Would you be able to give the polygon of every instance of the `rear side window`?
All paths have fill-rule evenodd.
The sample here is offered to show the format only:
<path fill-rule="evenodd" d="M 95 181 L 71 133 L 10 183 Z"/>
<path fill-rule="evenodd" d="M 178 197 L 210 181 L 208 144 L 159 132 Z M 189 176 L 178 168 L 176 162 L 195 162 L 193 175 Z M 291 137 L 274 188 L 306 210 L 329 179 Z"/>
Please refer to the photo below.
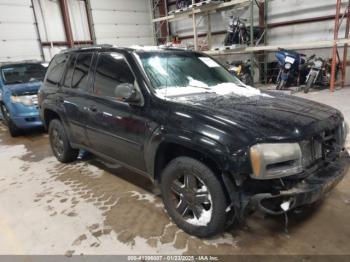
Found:
<path fill-rule="evenodd" d="M 73 73 L 72 84 L 72 88 L 75 88 L 83 90 L 88 90 L 89 86 L 88 80 L 89 70 L 91 65 L 93 54 L 91 53 L 81 53 L 83 54 L 79 54 L 75 64 L 74 75 Z"/>
<path fill-rule="evenodd" d="M 72 80 L 74 69 L 75 64 L 76 60 L 76 56 L 74 55 L 72 55 L 69 60 L 67 67 L 67 71 L 66 72 L 64 81 L 63 86 L 67 88 L 70 88 L 71 86 Z"/>
<path fill-rule="evenodd" d="M 125 59 L 121 54 L 113 53 L 104 53 L 99 56 L 96 70 L 94 88 L 94 92 L 96 95 L 108 97 L 115 97 L 114 93 L 116 87 L 120 84 L 127 83 L 134 84 L 135 80 L 134 76 Z"/>
<path fill-rule="evenodd" d="M 55 87 L 56 86 L 57 87 L 60 81 L 65 70 L 65 66 L 69 58 L 69 54 L 60 54 L 55 56 L 51 62 L 47 72 L 46 80 L 45 82 L 47 86 Z"/>

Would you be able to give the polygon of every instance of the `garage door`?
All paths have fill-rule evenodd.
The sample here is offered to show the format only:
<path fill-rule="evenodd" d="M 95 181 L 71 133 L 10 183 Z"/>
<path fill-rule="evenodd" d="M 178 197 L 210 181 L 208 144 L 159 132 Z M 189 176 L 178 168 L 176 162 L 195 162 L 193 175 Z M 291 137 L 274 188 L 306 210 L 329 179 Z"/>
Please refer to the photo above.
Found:
<path fill-rule="evenodd" d="M 105 1 L 97 0 L 91 0 L 92 15 L 97 43 L 100 44 L 111 44 L 121 46 L 128 46 L 137 44 L 140 45 L 152 45 L 153 43 L 150 9 L 149 0 L 103 0 Z"/>
<path fill-rule="evenodd" d="M 30 60 L 34 59 L 37 60 L 41 60 L 41 54 L 37 31 L 36 29 L 34 15 L 30 0 L 0 0 L 0 61 L 7 61 Z"/>

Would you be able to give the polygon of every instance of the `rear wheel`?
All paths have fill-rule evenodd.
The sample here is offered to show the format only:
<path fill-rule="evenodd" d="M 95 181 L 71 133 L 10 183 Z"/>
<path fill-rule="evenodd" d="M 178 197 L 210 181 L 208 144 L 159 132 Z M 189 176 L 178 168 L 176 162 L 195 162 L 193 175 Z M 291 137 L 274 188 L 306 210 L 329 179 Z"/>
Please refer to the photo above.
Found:
<path fill-rule="evenodd" d="M 187 233 L 200 237 L 209 237 L 217 234 L 223 231 L 225 227 L 227 215 L 225 211 L 227 203 L 223 188 L 214 173 L 204 164 L 194 159 L 187 157 L 178 157 L 170 162 L 161 175 L 161 188 L 163 201 L 166 209 L 171 217 L 177 225 Z"/>
<path fill-rule="evenodd" d="M 68 139 L 68 137 L 62 124 L 60 120 L 56 119 L 55 119 L 50 122 L 49 127 L 49 138 L 51 147 L 53 152 L 55 156 L 60 162 L 64 163 L 68 163 L 76 160 L 78 156 L 79 152 L 79 150 L 75 149 L 72 148 Z"/>
<path fill-rule="evenodd" d="M 9 132 L 12 137 L 16 137 L 20 135 L 20 131 L 12 121 L 10 117 L 10 114 L 7 108 L 4 104 L 1 104 L 1 111 L 6 125 L 8 126 Z"/>
<path fill-rule="evenodd" d="M 312 89 L 315 79 L 315 75 L 310 75 L 307 81 L 306 85 L 304 89 L 304 93 L 308 93 L 310 89 L 311 87 Z"/>

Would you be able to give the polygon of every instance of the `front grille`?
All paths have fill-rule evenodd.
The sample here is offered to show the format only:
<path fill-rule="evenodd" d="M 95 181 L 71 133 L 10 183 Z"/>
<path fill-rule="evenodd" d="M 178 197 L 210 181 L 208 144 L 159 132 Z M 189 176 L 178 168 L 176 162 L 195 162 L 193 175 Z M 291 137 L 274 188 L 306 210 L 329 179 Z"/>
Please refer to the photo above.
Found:
<path fill-rule="evenodd" d="M 341 126 L 332 130 L 325 131 L 320 134 L 313 137 L 310 140 L 301 142 L 300 144 L 302 152 L 303 157 L 303 161 L 302 161 L 304 169 L 308 169 L 314 165 L 321 160 L 327 162 L 332 161 L 337 158 L 339 154 L 342 150 L 342 143 Z"/>
<path fill-rule="evenodd" d="M 310 140 L 301 142 L 300 147 L 301 145 L 302 155 L 302 164 L 304 169 L 308 169 L 310 167 L 320 159 L 322 158 L 322 143 L 321 143 L 313 138 Z"/>

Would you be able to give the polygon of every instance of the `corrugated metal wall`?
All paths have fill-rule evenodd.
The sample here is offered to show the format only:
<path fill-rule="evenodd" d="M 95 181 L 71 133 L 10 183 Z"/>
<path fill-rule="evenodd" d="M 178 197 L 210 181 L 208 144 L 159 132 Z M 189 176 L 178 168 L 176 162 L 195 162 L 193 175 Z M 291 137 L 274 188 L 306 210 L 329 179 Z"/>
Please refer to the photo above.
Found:
<path fill-rule="evenodd" d="M 335 8 L 336 0 L 320 0 L 316 1 L 312 0 L 269 0 L 268 17 L 268 24 L 283 22 L 293 20 L 319 17 L 324 16 L 335 15 Z M 290 43 L 294 43 L 328 40 L 333 40 L 334 19 L 328 21 L 295 25 L 273 28 L 268 30 L 267 39 L 269 45 Z M 249 20 L 250 7 L 217 13 L 211 15 L 212 27 L 212 32 L 225 31 L 228 26 L 228 20 L 231 15 L 238 16 Z M 192 21 L 188 19 L 181 21 L 171 23 L 171 32 L 181 37 L 185 36 L 189 36 L 193 34 L 192 27 Z M 207 32 L 207 17 L 198 17 L 197 20 L 199 34 Z M 222 45 L 225 34 L 213 36 L 213 47 Z M 258 25 L 258 8 L 254 7 L 254 24 Z M 344 35 L 344 24 L 340 31 L 340 35 Z M 347 1 L 343 1 L 343 11 Z M 187 42 L 194 42 L 190 38 Z M 171 9 L 175 8 L 174 4 Z"/>
<path fill-rule="evenodd" d="M 92 15 L 97 43 L 102 44 L 106 43 L 121 46 L 129 46 L 138 44 L 143 45 L 153 45 L 153 36 L 149 1 L 145 0 L 91 0 Z"/>
<path fill-rule="evenodd" d="M 38 36 L 36 29 L 34 16 L 30 0 L 0 0 L 0 61 L 4 61 L 41 59 L 41 54 Z"/>
<path fill-rule="evenodd" d="M 57 0 L 33 0 L 33 2 L 37 19 L 40 36 L 42 42 L 64 42 L 67 40 L 65 34 L 64 25 L 59 3 Z M 73 39 L 82 41 L 85 40 L 90 40 L 90 35 L 85 4 L 85 1 L 81 0 L 67 0 L 72 29 Z M 57 53 L 67 47 L 48 46 L 43 48 L 45 60 L 49 60 Z"/>
<path fill-rule="evenodd" d="M 123 46 L 138 44 L 148 45 L 153 44 L 152 27 L 150 19 L 150 8 L 148 0 L 91 0 L 92 16 L 97 43 L 105 43 Z M 0 61 L 28 59 L 41 59 L 41 50 L 39 44 L 39 36 L 35 26 L 34 14 L 31 5 L 31 0 L 0 0 Z M 270 0 L 269 9 L 269 18 L 268 23 L 273 23 L 297 19 L 309 18 L 335 14 L 335 0 Z M 323 22 L 280 27 L 269 30 L 268 35 L 268 43 L 273 44 L 332 39 L 334 22 L 333 20 Z M 58 0 L 33 0 L 40 35 L 42 42 L 66 41 L 62 17 Z M 85 0 L 67 0 L 68 2 L 74 40 L 90 40 L 90 35 L 85 5 Z M 238 9 L 211 15 L 212 32 L 226 30 L 229 15 L 236 15 L 245 18 L 249 17 L 249 9 Z M 192 34 L 192 21 L 188 19 L 170 24 L 172 32 L 181 36 L 187 36 Z M 50 59 L 53 55 L 65 47 L 50 46 L 43 49 L 46 60 Z M 199 33 L 205 33 L 207 29 L 207 17 L 198 18 Z M 213 36 L 213 45 L 221 45 L 225 35 Z M 255 24 L 258 18 L 257 8 L 255 8 Z M 329 50 L 320 50 L 319 52 L 329 55 Z"/>

